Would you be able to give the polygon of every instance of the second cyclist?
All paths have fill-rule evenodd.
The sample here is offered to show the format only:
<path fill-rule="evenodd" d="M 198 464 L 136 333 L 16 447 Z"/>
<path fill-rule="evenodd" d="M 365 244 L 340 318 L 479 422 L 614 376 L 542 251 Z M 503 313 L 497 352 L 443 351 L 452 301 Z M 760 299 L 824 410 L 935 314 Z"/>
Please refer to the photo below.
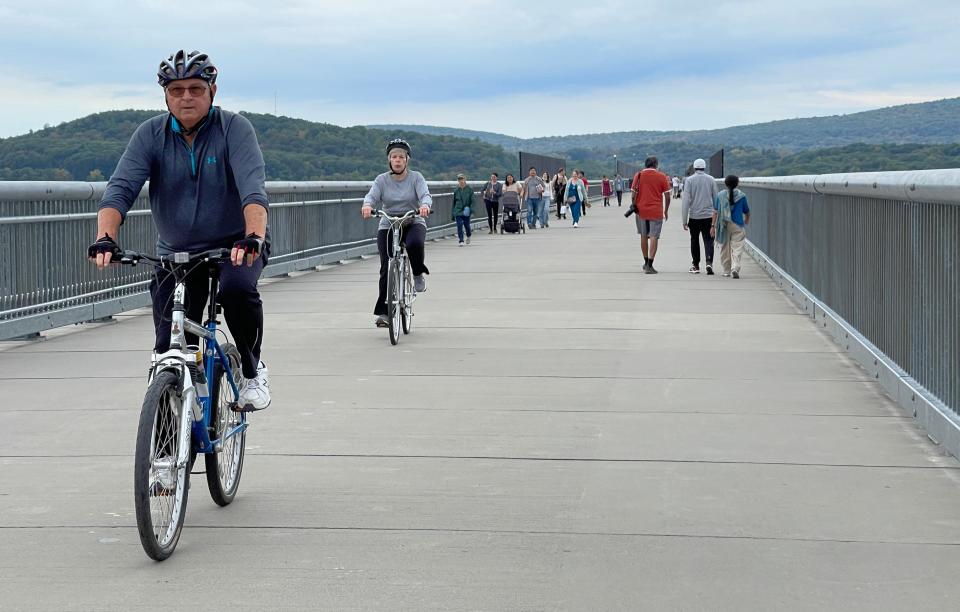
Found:
<path fill-rule="evenodd" d="M 412 149 L 404 139 L 396 138 L 388 143 L 386 149 L 389 171 L 377 176 L 370 190 L 364 198 L 361 212 L 364 218 L 371 218 L 376 207 L 393 216 L 400 216 L 412 210 L 418 211 L 419 216 L 403 229 L 403 244 L 410 258 L 416 292 L 420 293 L 426 290 L 424 275 L 430 273 L 424 263 L 426 232 L 426 218 L 431 212 L 432 200 L 426 181 L 421 173 L 408 169 Z M 377 240 L 380 262 L 379 294 L 374 308 L 375 324 L 379 327 L 388 327 L 386 299 L 388 260 L 391 241 L 389 220 L 380 218 Z"/>

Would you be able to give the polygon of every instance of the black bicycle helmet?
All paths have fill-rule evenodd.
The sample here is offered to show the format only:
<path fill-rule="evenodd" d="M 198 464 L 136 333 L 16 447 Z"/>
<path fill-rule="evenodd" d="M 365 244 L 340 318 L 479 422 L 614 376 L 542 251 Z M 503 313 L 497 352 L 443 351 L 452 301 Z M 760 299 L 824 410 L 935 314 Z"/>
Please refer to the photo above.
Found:
<path fill-rule="evenodd" d="M 386 153 L 389 154 L 392 149 L 399 148 L 405 150 L 408 156 L 412 156 L 411 147 L 405 140 L 401 138 L 394 138 L 387 143 L 386 149 Z"/>
<path fill-rule="evenodd" d="M 161 62 L 158 71 L 158 81 L 161 87 L 165 87 L 173 81 L 192 78 L 201 78 L 210 85 L 215 85 L 218 72 L 216 67 L 212 64 L 207 54 L 195 50 L 188 53 L 183 48 Z"/>

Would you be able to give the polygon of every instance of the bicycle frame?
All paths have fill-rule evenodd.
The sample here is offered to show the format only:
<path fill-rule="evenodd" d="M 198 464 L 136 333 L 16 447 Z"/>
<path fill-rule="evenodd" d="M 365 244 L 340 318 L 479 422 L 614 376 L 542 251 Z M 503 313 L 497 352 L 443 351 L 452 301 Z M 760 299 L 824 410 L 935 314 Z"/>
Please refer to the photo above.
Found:
<path fill-rule="evenodd" d="M 390 222 L 392 239 L 391 244 L 391 250 L 388 256 L 388 268 L 399 265 L 402 273 L 407 255 L 406 250 L 403 245 L 402 237 L 403 231 L 403 224 L 414 217 L 413 211 L 402 216 L 398 217 L 391 216 L 382 211 L 377 211 L 376 215 L 385 218 Z M 415 301 L 416 295 L 415 292 L 411 299 L 410 306 Z M 389 299 L 390 293 L 389 288 L 385 300 Z M 390 281 L 391 276 L 388 275 L 388 284 Z M 386 305 L 390 306 L 387 300 Z"/>
<path fill-rule="evenodd" d="M 216 363 L 222 364 L 235 402 L 240 396 L 230 364 L 216 338 L 219 306 L 216 302 L 219 276 L 216 271 L 211 271 L 208 311 L 206 325 L 201 325 L 187 318 L 185 308 L 186 288 L 181 270 L 171 270 L 177 281 L 174 291 L 171 324 L 170 349 L 162 354 L 153 354 L 150 379 L 158 372 L 170 369 L 177 374 L 182 384 L 181 393 L 185 409 L 190 411 L 190 418 L 182 418 L 181 440 L 185 442 L 186 436 L 192 433 L 193 451 L 205 454 L 219 452 L 224 441 L 245 431 L 248 425 L 245 415 L 241 415 L 241 423 L 216 440 L 211 440 L 209 436 L 212 412 L 212 397 L 207 382 L 214 379 Z M 186 332 L 204 339 L 204 351 L 198 363 L 197 351 L 191 350 L 186 341 Z M 182 442 L 179 447 L 178 468 L 186 465 L 189 459 L 190 445 Z M 204 376 L 202 380 L 195 380 L 191 367 L 195 369 L 203 367 Z M 201 414 L 195 414 L 193 410 L 199 404 Z"/>

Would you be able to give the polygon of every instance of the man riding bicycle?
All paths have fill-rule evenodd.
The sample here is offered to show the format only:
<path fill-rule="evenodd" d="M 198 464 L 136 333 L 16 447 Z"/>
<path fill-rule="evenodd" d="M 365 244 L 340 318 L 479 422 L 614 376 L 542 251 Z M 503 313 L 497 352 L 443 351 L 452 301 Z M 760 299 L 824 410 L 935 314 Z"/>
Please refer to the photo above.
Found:
<path fill-rule="evenodd" d="M 388 142 L 386 149 L 389 171 L 377 176 L 363 203 L 361 211 L 364 218 L 370 218 L 376 206 L 392 216 L 399 216 L 411 211 L 418 211 L 419 215 L 403 231 L 403 244 L 410 258 L 416 292 L 420 293 L 427 289 L 423 274 L 430 274 L 424 263 L 426 232 L 426 218 L 431 213 L 432 199 L 423 175 L 408 168 L 411 151 L 409 144 L 400 137 Z M 381 217 L 378 231 L 377 242 L 381 262 L 378 298 L 374 309 L 375 323 L 378 327 L 389 327 L 386 302 L 388 264 L 390 237 L 390 221 Z"/>
<path fill-rule="evenodd" d="M 263 157 L 252 126 L 247 118 L 213 106 L 218 71 L 205 53 L 178 51 L 160 63 L 157 75 L 160 86 L 164 88 L 168 113 L 147 120 L 137 128 L 111 177 L 99 206 L 97 240 L 88 249 L 88 255 L 101 270 L 119 257 L 118 230 L 148 179 L 151 212 L 158 231 L 157 251 L 160 255 L 231 248 L 231 262 L 220 264 L 219 303 L 223 306 L 225 319 L 240 353 L 244 380 L 238 404 L 240 410 L 261 410 L 270 404 L 268 372 L 260 358 L 263 329 L 263 310 L 257 284 L 269 254 L 268 208 Z M 172 299 L 175 281 L 172 275 L 158 266 L 150 286 L 156 335 L 155 352 L 169 351 Z M 186 278 L 188 318 L 198 321 L 203 315 L 209 289 L 207 267 L 200 266 Z M 196 336 L 188 335 L 188 342 L 197 343 Z"/>

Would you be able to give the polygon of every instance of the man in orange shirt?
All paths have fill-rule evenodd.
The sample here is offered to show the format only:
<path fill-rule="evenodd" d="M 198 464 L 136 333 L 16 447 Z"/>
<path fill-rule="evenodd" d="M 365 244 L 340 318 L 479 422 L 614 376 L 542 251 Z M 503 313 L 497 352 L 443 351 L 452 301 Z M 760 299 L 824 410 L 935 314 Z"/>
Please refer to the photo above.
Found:
<path fill-rule="evenodd" d="M 645 168 L 635 175 L 632 182 L 638 232 L 641 236 L 641 245 L 645 263 L 643 269 L 646 274 L 657 274 L 653 266 L 663 222 L 667 220 L 670 201 L 670 182 L 666 175 L 658 171 L 659 160 L 653 155 L 645 159 Z"/>

